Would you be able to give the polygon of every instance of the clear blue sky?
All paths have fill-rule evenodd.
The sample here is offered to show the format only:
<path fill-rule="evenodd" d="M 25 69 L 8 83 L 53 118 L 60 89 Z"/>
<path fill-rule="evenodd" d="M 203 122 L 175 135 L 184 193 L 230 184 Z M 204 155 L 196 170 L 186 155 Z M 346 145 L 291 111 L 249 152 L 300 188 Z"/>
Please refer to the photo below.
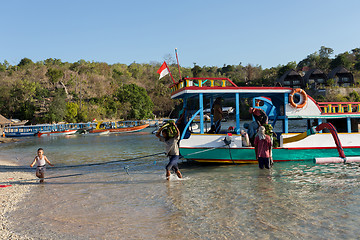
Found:
<path fill-rule="evenodd" d="M 51 58 L 56 58 L 66 62 L 75 62 L 81 59 L 88 61 L 129 64 L 133 62 L 141 63 L 162 62 L 169 53 L 175 58 L 174 48 L 178 49 L 180 64 L 185 67 L 192 67 L 194 62 L 201 66 L 216 66 L 246 64 L 261 65 L 264 69 L 293 61 L 299 62 L 307 56 L 325 46 L 334 49 L 334 55 L 360 47 L 360 0 L 304 0 L 300 1 L 286 0 L 261 0 L 255 1 L 231 0 L 185 0 L 177 1 L 131 0 L 125 1 L 117 0 L 61 0 L 57 1 L 47 0 L 3 0 L 0 6 L 1 11 L 0 62 L 6 60 L 12 65 L 16 65 L 24 57 L 31 58 L 34 62 Z"/>

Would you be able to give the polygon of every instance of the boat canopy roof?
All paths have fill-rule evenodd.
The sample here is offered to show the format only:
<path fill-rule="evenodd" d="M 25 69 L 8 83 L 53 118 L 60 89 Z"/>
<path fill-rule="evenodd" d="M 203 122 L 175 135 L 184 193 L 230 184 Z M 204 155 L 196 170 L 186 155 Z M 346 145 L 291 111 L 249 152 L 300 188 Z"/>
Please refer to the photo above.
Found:
<path fill-rule="evenodd" d="M 230 98 L 234 98 L 234 94 L 239 93 L 242 98 L 252 98 L 262 96 L 270 98 L 279 97 L 284 95 L 282 94 L 287 94 L 291 93 L 292 89 L 283 87 L 206 87 L 188 86 L 190 87 L 185 87 L 177 91 L 172 93 L 172 99 L 185 98 L 198 97 L 199 94 L 202 93 L 204 97 L 210 97 L 217 98 L 215 97 Z"/>
<path fill-rule="evenodd" d="M 284 94 L 288 94 L 292 92 L 292 88 L 284 87 L 239 87 L 228 78 L 183 78 L 182 80 L 170 86 L 172 94 L 172 99 L 186 98 L 190 98 L 197 97 L 201 94 L 207 98 L 214 98 L 218 97 L 227 98 L 233 98 L 237 92 L 241 98 L 252 98 L 262 96 L 272 98 L 283 98 Z"/>

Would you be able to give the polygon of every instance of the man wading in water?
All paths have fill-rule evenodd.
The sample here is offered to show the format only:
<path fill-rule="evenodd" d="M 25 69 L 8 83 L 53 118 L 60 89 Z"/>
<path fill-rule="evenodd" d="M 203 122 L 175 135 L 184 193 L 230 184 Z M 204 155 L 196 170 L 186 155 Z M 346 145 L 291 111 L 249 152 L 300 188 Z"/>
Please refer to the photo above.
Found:
<path fill-rule="evenodd" d="M 165 146 L 167 155 L 169 158 L 169 162 L 166 167 L 166 179 L 170 181 L 170 174 L 171 176 L 170 170 L 173 169 L 179 178 L 182 178 L 181 172 L 179 170 L 178 165 L 179 155 L 179 151 L 178 142 L 180 138 L 180 132 L 175 123 L 173 121 L 168 124 L 166 124 L 157 131 L 156 136 L 157 137 L 158 137 L 160 141 L 164 142 L 167 145 Z M 170 128 L 176 130 L 176 133 L 172 133 L 174 134 L 174 136 L 170 136 Z"/>

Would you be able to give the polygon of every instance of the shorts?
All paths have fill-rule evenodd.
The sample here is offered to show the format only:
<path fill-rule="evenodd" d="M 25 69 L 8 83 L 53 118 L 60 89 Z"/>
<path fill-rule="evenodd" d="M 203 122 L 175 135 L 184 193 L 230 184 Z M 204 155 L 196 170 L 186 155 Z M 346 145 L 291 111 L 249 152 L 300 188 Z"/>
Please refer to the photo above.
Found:
<path fill-rule="evenodd" d="M 258 157 L 259 168 L 262 169 L 264 169 L 264 167 L 268 169 L 272 168 L 271 167 L 271 163 L 270 158 L 268 158 Z"/>
<path fill-rule="evenodd" d="M 46 170 L 46 167 L 44 166 L 38 166 L 36 169 L 36 174 L 44 174 Z"/>
<path fill-rule="evenodd" d="M 169 158 L 169 162 L 166 167 L 166 170 L 170 171 L 172 168 L 175 172 L 179 170 L 178 165 L 179 155 L 170 155 Z"/>

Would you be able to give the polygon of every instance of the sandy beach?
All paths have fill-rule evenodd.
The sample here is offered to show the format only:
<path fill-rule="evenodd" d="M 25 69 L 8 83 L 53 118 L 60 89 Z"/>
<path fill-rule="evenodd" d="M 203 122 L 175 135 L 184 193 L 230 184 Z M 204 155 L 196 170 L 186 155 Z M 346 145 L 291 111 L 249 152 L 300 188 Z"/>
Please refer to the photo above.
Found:
<path fill-rule="evenodd" d="M 1 201 L 0 218 L 1 223 L 0 230 L 0 239 L 32 239 L 25 236 L 20 236 L 14 233 L 9 230 L 9 220 L 10 212 L 16 209 L 18 205 L 18 203 L 24 199 L 29 191 L 31 185 L 23 184 L 18 183 L 26 180 L 34 179 L 34 175 L 30 173 L 26 172 L 22 172 L 11 170 L 7 171 L 2 169 L 0 172 L 0 203 Z M 15 164 L 4 160 L 0 159 L 0 165 L 5 166 L 15 166 Z"/>

